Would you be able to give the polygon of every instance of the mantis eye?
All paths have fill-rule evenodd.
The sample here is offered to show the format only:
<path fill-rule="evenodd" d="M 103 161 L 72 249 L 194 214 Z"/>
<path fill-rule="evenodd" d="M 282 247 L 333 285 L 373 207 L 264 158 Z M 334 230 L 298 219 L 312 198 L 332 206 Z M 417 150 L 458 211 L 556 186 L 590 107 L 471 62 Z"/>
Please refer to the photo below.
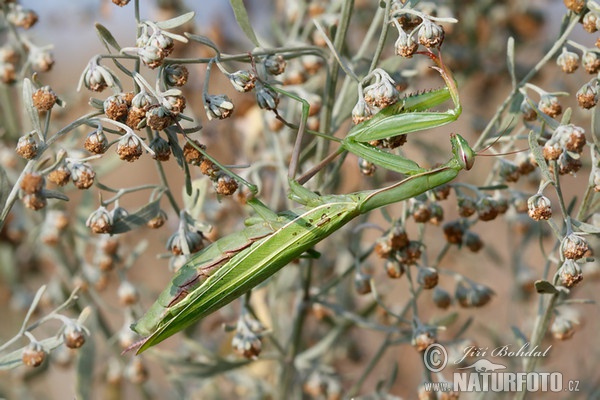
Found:
<path fill-rule="evenodd" d="M 466 170 L 470 170 L 474 164 L 475 160 L 475 152 L 471 148 L 466 140 L 461 136 L 457 134 L 452 134 L 451 139 L 453 151 L 455 155 L 460 161 L 462 165 Z"/>

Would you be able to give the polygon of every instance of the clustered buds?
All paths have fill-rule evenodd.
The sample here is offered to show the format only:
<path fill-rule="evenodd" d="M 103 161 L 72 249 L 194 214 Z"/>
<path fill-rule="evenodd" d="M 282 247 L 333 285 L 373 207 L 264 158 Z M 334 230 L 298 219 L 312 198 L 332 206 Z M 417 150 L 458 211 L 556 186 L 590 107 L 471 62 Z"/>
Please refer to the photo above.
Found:
<path fill-rule="evenodd" d="M 375 82 L 364 88 L 361 94 L 360 92 L 361 97 L 364 96 L 364 100 L 368 105 L 374 109 L 380 109 L 396 103 L 398 101 L 399 93 L 395 86 L 395 82 L 387 72 L 381 69 L 377 68 L 370 74 L 375 78 Z"/>
<path fill-rule="evenodd" d="M 235 351 L 242 356 L 249 359 L 256 359 L 260 353 L 262 348 L 262 334 L 267 330 L 260 321 L 252 317 L 248 311 L 244 310 L 237 323 L 235 334 L 232 340 L 232 346 Z"/>
<path fill-rule="evenodd" d="M 446 22 L 453 23 L 458 22 L 452 18 L 437 18 L 415 10 L 410 10 L 403 8 L 398 11 L 392 10 L 391 20 L 398 32 L 398 38 L 395 43 L 395 51 L 397 55 L 408 58 L 412 57 L 418 49 L 419 43 L 429 49 L 434 48 L 440 48 L 444 40 L 445 33 L 443 27 L 436 22 Z"/>
<path fill-rule="evenodd" d="M 484 285 L 473 283 L 465 284 L 462 280 L 457 283 L 455 294 L 455 298 L 461 306 L 466 308 L 473 307 L 481 307 L 487 304 L 491 300 L 491 296 L 495 293 L 491 289 Z"/>
<path fill-rule="evenodd" d="M 110 212 L 105 206 L 101 206 L 91 214 L 86 221 L 86 225 L 95 233 L 100 234 L 111 233 L 115 222 L 119 219 L 123 218 L 128 214 L 125 210 L 117 205 Z"/>
<path fill-rule="evenodd" d="M 45 184 L 45 180 L 42 174 L 32 172 L 34 173 L 25 173 L 20 183 L 20 192 L 23 203 L 26 207 L 35 210 L 39 210 L 47 206 L 47 200 L 44 192 Z"/>
<path fill-rule="evenodd" d="M 586 143 L 586 139 L 584 131 L 581 127 L 576 126 L 572 124 L 567 125 L 559 125 L 554 131 L 550 139 L 545 144 L 543 148 L 543 155 L 546 160 L 551 161 L 556 161 L 559 174 L 576 173 L 582 165 L 580 156 Z"/>

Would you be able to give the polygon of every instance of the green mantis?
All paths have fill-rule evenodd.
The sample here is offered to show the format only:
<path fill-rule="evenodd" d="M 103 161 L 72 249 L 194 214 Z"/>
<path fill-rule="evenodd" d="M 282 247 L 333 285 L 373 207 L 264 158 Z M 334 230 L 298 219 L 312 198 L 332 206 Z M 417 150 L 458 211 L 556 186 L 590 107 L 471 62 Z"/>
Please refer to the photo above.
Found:
<path fill-rule="evenodd" d="M 320 196 L 303 187 L 296 181 L 290 180 L 291 198 L 301 204 L 299 208 L 276 214 L 257 199 L 250 199 L 248 203 L 262 219 L 240 231 L 223 237 L 192 257 L 180 270 L 145 315 L 132 326 L 132 330 L 145 337 L 139 344 L 138 354 L 180 331 L 239 297 L 271 276 L 292 261 L 358 216 L 380 207 L 411 198 L 453 180 L 462 169 L 471 169 L 476 155 L 460 135 L 451 135 L 452 158 L 441 166 L 431 170 L 425 170 L 412 161 L 374 148 L 367 141 L 442 125 L 456 119 L 461 112 L 454 81 L 444 66 L 439 69 L 446 82 L 448 88 L 405 99 L 400 107 L 384 109 L 383 115 L 356 126 L 342 142 L 341 147 L 379 165 L 404 173 L 407 177 L 388 187 L 344 195 L 330 195 Z M 456 109 L 443 113 L 428 112 L 424 110 L 451 97 Z"/>

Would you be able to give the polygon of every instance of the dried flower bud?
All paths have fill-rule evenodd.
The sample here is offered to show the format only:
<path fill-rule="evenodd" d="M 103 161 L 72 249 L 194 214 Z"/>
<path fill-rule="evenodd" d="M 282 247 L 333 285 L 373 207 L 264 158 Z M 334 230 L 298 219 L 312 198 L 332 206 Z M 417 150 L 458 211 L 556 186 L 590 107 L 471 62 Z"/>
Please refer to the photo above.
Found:
<path fill-rule="evenodd" d="M 47 177 L 49 181 L 59 186 L 63 186 L 67 184 L 71 177 L 71 173 L 66 165 L 63 164 L 58 166 L 52 171 L 48 173 Z"/>
<path fill-rule="evenodd" d="M 257 88 L 255 92 L 256 100 L 258 105 L 261 109 L 274 110 L 276 109 L 279 102 L 279 97 L 277 93 L 268 87 L 261 84 L 257 84 Z"/>
<path fill-rule="evenodd" d="M 561 245 L 561 252 L 564 258 L 569 259 L 578 260 L 584 257 L 589 250 L 589 246 L 586 240 L 582 237 L 574 233 L 571 233 L 562 240 Z"/>
<path fill-rule="evenodd" d="M 451 190 L 451 186 L 447 184 L 443 184 L 432 189 L 432 193 L 434 194 L 435 199 L 439 201 L 444 200 L 445 200 L 449 197 Z"/>
<path fill-rule="evenodd" d="M 204 157 L 201 161 L 200 166 L 200 170 L 202 174 L 209 177 L 213 180 L 217 180 L 217 175 L 220 171 L 220 168 L 210 160 Z"/>
<path fill-rule="evenodd" d="M 520 152 L 516 157 L 515 162 L 517 165 L 520 175 L 527 175 L 536 170 L 536 165 L 532 161 L 531 153 L 526 153 Z"/>
<path fill-rule="evenodd" d="M 47 72 L 51 69 L 55 62 L 51 52 L 46 48 L 32 48 L 28 56 L 28 61 L 31 65 L 32 69 L 37 72 Z"/>
<path fill-rule="evenodd" d="M 434 202 L 429 204 L 430 213 L 431 215 L 428 221 L 430 223 L 437 226 L 444 220 L 444 211 L 442 207 L 437 203 Z"/>
<path fill-rule="evenodd" d="M 244 70 L 240 70 L 228 75 L 229 80 L 236 91 L 244 93 L 254 89 L 256 80 L 256 76 L 249 71 Z"/>
<path fill-rule="evenodd" d="M 113 4 L 114 4 L 120 7 L 126 6 L 130 1 L 131 0 L 112 0 Z"/>
<path fill-rule="evenodd" d="M 355 273 L 354 280 L 354 285 L 355 289 L 358 294 L 363 295 L 370 293 L 372 289 L 371 284 L 371 275 L 359 271 Z"/>
<path fill-rule="evenodd" d="M 121 137 L 117 145 L 116 151 L 120 158 L 120 159 L 132 162 L 140 158 L 143 152 L 143 148 L 141 140 L 138 136 L 131 133 L 127 133 Z"/>
<path fill-rule="evenodd" d="M 437 286 L 433 291 L 433 301 L 436 306 L 441 309 L 446 309 L 451 305 L 452 301 L 450 294 L 445 290 Z"/>
<path fill-rule="evenodd" d="M 25 8 L 18 4 L 9 4 L 8 11 L 6 15 L 6 19 L 12 24 L 19 27 L 26 29 L 30 29 L 38 20 L 38 16 L 33 10 Z"/>
<path fill-rule="evenodd" d="M 390 278 L 395 279 L 402 277 L 405 271 L 405 268 L 403 264 L 399 262 L 396 258 L 390 257 L 385 260 L 384 265 L 385 270 L 387 274 Z"/>
<path fill-rule="evenodd" d="M 563 0 L 564 3 L 567 8 L 577 14 L 578 14 L 584 9 L 585 5 L 585 0 Z"/>
<path fill-rule="evenodd" d="M 232 341 L 232 347 L 237 353 L 248 359 L 256 359 L 260 353 L 262 348 L 262 334 L 266 329 L 258 320 L 253 318 L 248 312 L 243 312 L 242 316 L 238 320 L 235 335 Z"/>
<path fill-rule="evenodd" d="M 544 146 L 542 150 L 543 155 L 544 157 L 547 161 L 558 160 L 558 159 L 563 152 L 563 150 L 559 143 L 555 141 L 551 140 L 549 140 Z"/>
<path fill-rule="evenodd" d="M 20 137 L 17 143 L 16 149 L 15 150 L 17 154 L 24 158 L 29 160 L 35 158 L 38 153 L 38 145 L 34 138 L 32 133 L 30 133 Z"/>
<path fill-rule="evenodd" d="M 480 251 L 483 247 L 484 245 L 479 235 L 471 231 L 467 231 L 464 236 L 464 245 L 471 251 L 475 253 Z"/>
<path fill-rule="evenodd" d="M 413 203 L 411 214 L 416 223 L 423 223 L 428 222 L 431 217 L 431 210 L 428 204 L 424 201 L 414 200 Z"/>
<path fill-rule="evenodd" d="M 443 231 L 447 242 L 451 244 L 462 244 L 465 230 L 463 224 L 458 220 L 453 221 L 449 221 L 443 225 Z"/>
<path fill-rule="evenodd" d="M 160 136 L 156 135 L 153 140 L 148 144 L 149 148 L 153 150 L 154 154 L 151 157 L 155 159 L 161 161 L 168 161 L 170 157 L 171 151 L 170 145 L 169 145 L 168 141 L 164 139 Z"/>
<path fill-rule="evenodd" d="M 569 319 L 560 315 L 558 315 L 553 322 L 551 326 L 550 330 L 554 338 L 558 340 L 566 340 L 570 338 L 574 335 L 575 331 L 573 322 Z"/>
<path fill-rule="evenodd" d="M 4 62 L 0 62 L 0 81 L 5 84 L 11 84 L 15 82 L 16 80 L 16 74 L 15 65 L 11 63 Z"/>
<path fill-rule="evenodd" d="M 427 19 L 424 19 L 421 27 L 418 32 L 419 43 L 428 48 L 439 48 L 442 44 L 445 36 L 443 26 L 438 25 Z"/>
<path fill-rule="evenodd" d="M 582 57 L 582 62 L 583 66 L 587 73 L 592 74 L 596 74 L 600 69 L 600 60 L 597 53 L 594 51 L 585 51 Z"/>
<path fill-rule="evenodd" d="M 381 69 L 375 69 L 373 73 L 376 77 L 376 82 L 363 89 L 365 103 L 372 107 L 379 108 L 383 108 L 396 103 L 399 97 L 399 94 L 395 86 L 395 83 L 388 73 Z"/>
<path fill-rule="evenodd" d="M 367 104 L 362 96 L 361 96 L 358 101 L 354 107 L 352 111 L 352 120 L 354 124 L 358 124 L 363 122 L 371 118 L 373 114 L 371 107 Z"/>
<path fill-rule="evenodd" d="M 557 161 L 558 170 L 560 175 L 569 174 L 574 174 L 582 167 L 582 162 L 579 154 L 570 152 L 563 152 L 559 157 Z"/>
<path fill-rule="evenodd" d="M 75 162 L 71 162 L 69 167 L 71 174 L 71 178 L 75 186 L 80 189 L 87 189 L 92 186 L 95 177 L 95 173 L 89 164 L 85 163 Z"/>
<path fill-rule="evenodd" d="M 204 106 L 207 116 L 209 120 L 216 119 L 224 119 L 229 117 L 232 113 L 234 109 L 234 105 L 231 101 L 228 96 L 224 95 L 206 95 L 204 98 Z"/>
<path fill-rule="evenodd" d="M 98 234 L 105 233 L 110 233 L 112 230 L 113 222 L 113 218 L 111 213 L 105 206 L 101 206 L 91 214 L 87 219 L 86 224 L 93 232 Z"/>
<path fill-rule="evenodd" d="M 104 112 L 107 117 L 113 120 L 122 122 L 126 120 L 128 111 L 128 105 L 125 97 L 123 93 L 119 93 L 121 94 L 114 95 L 107 98 L 103 103 Z"/>
<path fill-rule="evenodd" d="M 457 201 L 458 212 L 461 217 L 468 217 L 472 215 L 477 211 L 476 206 L 476 201 L 470 197 L 462 196 L 464 195 L 459 195 Z"/>
<path fill-rule="evenodd" d="M 598 80 L 595 78 L 585 84 L 577 91 L 576 95 L 578 102 L 579 106 L 585 109 L 589 109 L 593 107 L 597 104 L 598 100 Z"/>
<path fill-rule="evenodd" d="M 503 158 L 500 159 L 499 174 L 500 178 L 507 182 L 517 182 L 520 177 L 518 166 L 513 162 Z"/>
<path fill-rule="evenodd" d="M 600 24 L 600 20 L 595 12 L 591 11 L 587 11 L 584 15 L 582 19 L 582 25 L 584 29 L 585 30 L 589 33 L 593 33 L 597 31 L 598 29 L 598 25 Z"/>
<path fill-rule="evenodd" d="M 56 103 L 58 98 L 51 88 L 49 86 L 45 86 L 33 92 L 32 98 L 34 107 L 39 111 L 42 112 L 51 110 Z"/>
<path fill-rule="evenodd" d="M 148 221 L 146 225 L 151 229 L 157 229 L 163 226 L 167 219 L 167 215 L 165 211 L 161 209 L 157 215 L 153 218 Z"/>
<path fill-rule="evenodd" d="M 227 174 L 221 173 L 216 180 L 215 185 L 216 190 L 217 194 L 227 196 L 233 195 L 238 188 L 238 184 L 237 181 Z"/>
<path fill-rule="evenodd" d="M 488 221 L 492 220 L 496 218 L 498 214 L 498 210 L 496 206 L 496 201 L 492 198 L 488 196 L 483 196 L 478 199 L 476 205 L 477 213 L 480 220 L 484 221 Z"/>
<path fill-rule="evenodd" d="M 45 185 L 45 181 L 43 175 L 36 172 L 30 173 L 25 173 L 20 183 L 20 187 L 23 192 L 29 194 L 37 193 L 41 192 Z"/>
<path fill-rule="evenodd" d="M 82 80 L 85 87 L 90 90 L 97 92 L 102 92 L 107 87 L 118 88 L 118 78 L 109 68 L 99 65 L 97 59 L 93 58 L 88 64 L 83 73 L 83 78 Z"/>
<path fill-rule="evenodd" d="M 85 327 L 81 326 L 75 322 L 71 323 L 72 324 L 67 324 L 63 333 L 63 337 L 64 343 L 68 348 L 75 349 L 82 347 L 85 342 Z"/>
<path fill-rule="evenodd" d="M 360 171 L 362 175 L 369 176 L 373 176 L 377 170 L 377 166 L 371 162 L 366 160 L 361 157 L 359 157 L 357 161 L 358 161 L 359 172 Z"/>
<path fill-rule="evenodd" d="M 430 329 L 424 328 L 426 327 L 422 327 L 414 330 L 412 339 L 411 343 L 415 349 L 419 352 L 424 351 L 428 347 L 436 342 L 435 332 Z"/>
<path fill-rule="evenodd" d="M 457 285 L 455 292 L 455 297 L 456 299 L 462 307 L 479 307 L 483 306 L 491 300 L 491 296 L 495 293 L 491 289 L 483 285 L 473 284 L 468 288 L 461 280 Z"/>
<path fill-rule="evenodd" d="M 578 153 L 582 153 L 584 147 L 586 142 L 585 132 L 583 128 L 576 126 L 572 124 L 566 125 L 561 125 L 555 130 L 554 134 L 558 137 L 561 144 L 563 144 L 567 151 Z"/>
<path fill-rule="evenodd" d="M 425 289 L 432 289 L 437 286 L 439 280 L 439 276 L 437 270 L 431 267 L 421 267 L 418 269 L 417 282 Z"/>
<path fill-rule="evenodd" d="M 403 248 L 399 255 L 402 256 L 401 260 L 407 264 L 413 264 L 418 261 L 422 254 L 422 243 L 418 241 L 413 241 L 411 240 L 405 248 Z"/>
<path fill-rule="evenodd" d="M 544 113 L 553 118 L 561 114 L 562 112 L 562 108 L 556 96 L 547 93 L 542 95 L 538 104 L 538 108 Z"/>
<path fill-rule="evenodd" d="M 185 248 L 189 249 L 189 253 L 192 254 L 201 250 L 204 248 L 204 236 L 201 232 L 197 231 L 185 230 L 184 234 L 184 238 L 181 237 L 180 230 L 171 235 L 167 242 L 167 248 L 175 255 L 180 255 L 185 254 L 184 250 Z M 182 243 L 182 240 L 185 240 L 185 243 Z"/>
<path fill-rule="evenodd" d="M 285 71 L 286 63 L 285 59 L 279 54 L 274 54 L 266 57 L 264 61 L 264 65 L 267 72 L 273 75 L 279 75 Z"/>
<path fill-rule="evenodd" d="M 120 303 L 124 306 L 129 306 L 138 302 L 139 296 L 138 292 L 135 286 L 130 282 L 125 280 L 121 282 L 118 288 L 117 292 Z"/>
<path fill-rule="evenodd" d="M 398 27 L 398 38 L 395 43 L 395 53 L 400 56 L 406 58 L 410 58 L 414 55 L 417 50 L 419 45 L 416 41 L 413 34 L 408 34 L 400 27 Z"/>
<path fill-rule="evenodd" d="M 541 194 L 537 194 L 532 196 L 527 200 L 528 214 L 532 219 L 537 221 L 542 220 L 547 220 L 551 218 L 552 214 L 551 203 L 549 199 L 545 196 Z"/>
<path fill-rule="evenodd" d="M 38 193 L 26 194 L 22 199 L 24 205 L 28 208 L 36 211 L 46 207 L 47 203 L 47 199 L 45 195 L 41 192 Z"/>
<path fill-rule="evenodd" d="M 37 367 L 41 365 L 45 359 L 47 355 L 47 353 L 43 347 L 39 342 L 35 342 L 31 341 L 23 350 L 21 359 L 22 359 L 23 364 L 29 367 Z"/>
<path fill-rule="evenodd" d="M 146 122 L 149 127 L 153 129 L 158 131 L 163 130 L 171 125 L 175 122 L 175 117 L 172 112 L 161 106 L 154 106 L 150 107 L 146 113 Z"/>
<path fill-rule="evenodd" d="M 96 154 L 101 154 L 105 153 L 108 148 L 108 140 L 101 126 L 98 129 L 88 134 L 84 143 L 84 148 L 91 153 Z"/>
<path fill-rule="evenodd" d="M 578 68 L 579 64 L 579 58 L 578 54 L 567 50 L 566 48 L 563 48 L 562 53 L 558 56 L 557 60 L 557 64 L 562 70 L 564 72 L 569 74 L 574 72 Z"/>
<path fill-rule="evenodd" d="M 183 86 L 187 83 L 188 79 L 189 73 L 188 69 L 184 66 L 179 64 L 169 64 L 164 68 L 163 73 L 164 73 L 163 78 L 166 86 L 177 87 Z"/>
<path fill-rule="evenodd" d="M 558 270 L 558 274 L 560 278 L 562 285 L 568 288 L 572 287 L 578 283 L 583 280 L 583 276 L 581 268 L 579 264 L 575 260 L 571 259 L 566 259 Z"/>
<path fill-rule="evenodd" d="M 537 114 L 534 108 L 525 100 L 523 100 L 520 106 L 520 110 L 524 121 L 535 121 L 537 117 Z"/>
<path fill-rule="evenodd" d="M 193 165 L 200 165 L 204 159 L 204 157 L 201 152 L 196 149 L 196 147 L 206 151 L 206 146 L 202 144 L 195 140 L 193 140 L 193 144 L 188 140 L 184 146 L 183 151 L 184 158 L 187 163 Z"/>

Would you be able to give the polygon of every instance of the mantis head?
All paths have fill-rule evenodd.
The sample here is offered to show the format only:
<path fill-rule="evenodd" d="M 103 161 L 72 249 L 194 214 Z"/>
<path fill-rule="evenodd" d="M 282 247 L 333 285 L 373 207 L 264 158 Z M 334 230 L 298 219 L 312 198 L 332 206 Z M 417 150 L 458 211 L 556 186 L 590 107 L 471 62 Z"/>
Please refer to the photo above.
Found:
<path fill-rule="evenodd" d="M 451 140 L 452 150 L 455 157 L 459 162 L 462 167 L 467 170 L 471 169 L 474 163 L 476 154 L 465 139 L 461 136 L 457 134 L 451 134 Z"/>

